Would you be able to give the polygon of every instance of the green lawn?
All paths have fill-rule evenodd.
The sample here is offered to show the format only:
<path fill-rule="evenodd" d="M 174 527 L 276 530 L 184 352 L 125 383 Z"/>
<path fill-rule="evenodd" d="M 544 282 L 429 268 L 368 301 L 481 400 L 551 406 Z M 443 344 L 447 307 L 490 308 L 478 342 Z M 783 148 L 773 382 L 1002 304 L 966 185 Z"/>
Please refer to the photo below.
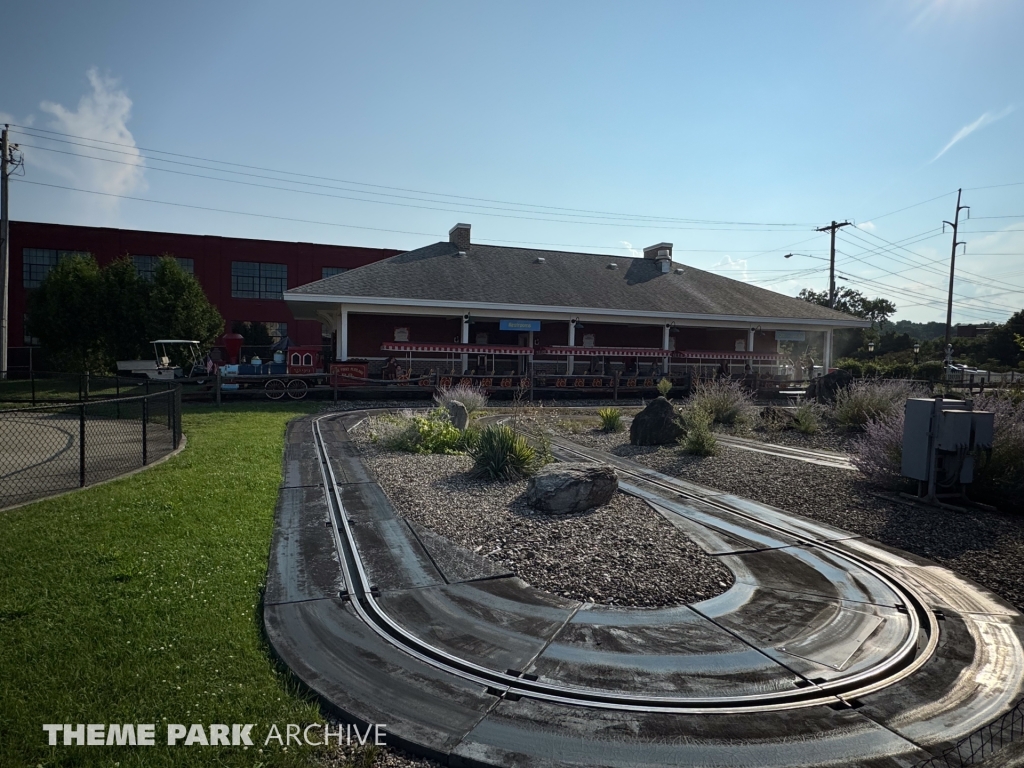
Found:
<path fill-rule="evenodd" d="M 288 674 L 273 663 L 261 635 L 260 604 L 279 483 L 285 423 L 312 407 L 263 403 L 186 408 L 183 425 L 189 443 L 182 454 L 136 476 L 2 514 L 0 521 L 0 766 L 216 766 L 307 765 L 316 756 L 272 745 L 259 751 L 269 723 L 307 723 L 320 720 L 318 708 L 300 695 Z M 43 723 L 157 723 L 155 747 L 48 747 Z M 166 723 L 257 723 L 251 748 L 165 746 Z"/>

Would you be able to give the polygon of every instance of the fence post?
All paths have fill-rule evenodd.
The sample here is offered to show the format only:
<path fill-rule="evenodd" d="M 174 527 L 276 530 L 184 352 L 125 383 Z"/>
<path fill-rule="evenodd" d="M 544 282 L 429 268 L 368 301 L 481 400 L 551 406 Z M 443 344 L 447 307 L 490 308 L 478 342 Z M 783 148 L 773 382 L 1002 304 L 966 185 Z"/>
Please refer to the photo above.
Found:
<path fill-rule="evenodd" d="M 90 372 L 86 371 L 84 375 L 84 393 L 85 399 L 87 402 L 89 397 L 90 391 Z"/>
<path fill-rule="evenodd" d="M 34 372 L 30 370 L 31 392 L 31 401 L 33 406 L 37 405 L 36 404 L 36 392 L 35 383 Z"/>
<path fill-rule="evenodd" d="M 80 487 L 84 487 L 86 478 L 86 460 L 85 437 L 86 432 L 85 427 L 85 403 L 79 404 L 79 437 L 80 483 Z"/>
<path fill-rule="evenodd" d="M 173 416 L 173 400 L 174 390 L 168 390 L 167 395 L 167 426 L 168 430 L 172 430 Z"/>
<path fill-rule="evenodd" d="M 215 400 L 218 407 L 221 405 L 222 377 L 221 371 L 218 366 L 216 373 L 215 384 Z"/>
<path fill-rule="evenodd" d="M 148 464 L 147 439 L 148 406 L 149 402 L 148 396 L 142 398 L 142 462 L 144 467 Z"/>
<path fill-rule="evenodd" d="M 614 377 L 613 400 L 618 401 L 618 394 L 620 379 L 620 371 L 616 370 L 614 373 Z"/>

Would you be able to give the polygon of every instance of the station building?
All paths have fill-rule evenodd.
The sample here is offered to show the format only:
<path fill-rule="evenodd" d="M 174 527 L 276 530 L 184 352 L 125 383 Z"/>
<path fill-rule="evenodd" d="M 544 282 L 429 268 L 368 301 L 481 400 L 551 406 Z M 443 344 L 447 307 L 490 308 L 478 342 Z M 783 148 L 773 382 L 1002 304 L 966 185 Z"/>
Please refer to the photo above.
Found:
<path fill-rule="evenodd" d="M 815 362 L 829 368 L 834 329 L 868 327 L 867 321 L 675 261 L 670 242 L 649 246 L 639 258 L 473 244 L 470 224 L 458 224 L 450 230 L 448 239 L 285 291 L 284 299 L 295 318 L 333 327 L 336 360 L 360 359 L 374 364 L 394 355 L 416 374 L 426 371 L 507 375 L 523 372 L 527 361 L 553 374 L 608 373 L 612 370 L 669 373 L 711 365 L 775 375 L 783 374 L 788 341 L 822 350 L 825 358 Z"/>
<path fill-rule="evenodd" d="M 159 256 L 172 255 L 185 270 L 195 275 L 211 303 L 218 307 L 229 331 L 235 322 L 263 322 L 274 338 L 289 337 L 298 344 L 321 345 L 325 332 L 330 343 L 330 329 L 324 329 L 317 319 L 295 319 L 282 297 L 284 291 L 398 254 L 398 250 L 277 241 L 14 221 L 10 222 L 9 335 L 12 365 L 24 365 L 19 358 L 27 358 L 26 349 L 37 343 L 25 330 L 26 297 L 61 259 L 77 254 L 91 254 L 101 266 L 123 256 L 131 257 L 141 277 L 151 277 Z"/>

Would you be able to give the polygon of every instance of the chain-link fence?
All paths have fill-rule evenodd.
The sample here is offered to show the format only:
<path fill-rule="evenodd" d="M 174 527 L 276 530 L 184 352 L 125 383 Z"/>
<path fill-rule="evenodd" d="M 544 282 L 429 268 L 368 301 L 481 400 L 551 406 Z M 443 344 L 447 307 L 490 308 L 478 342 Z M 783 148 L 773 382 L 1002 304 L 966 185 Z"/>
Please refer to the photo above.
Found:
<path fill-rule="evenodd" d="M 75 377 L 41 377 L 32 382 L 25 380 L 0 381 L 0 501 L 2 508 L 109 479 L 149 464 L 175 450 L 181 440 L 181 396 L 179 388 L 166 383 L 129 380 L 130 384 L 92 380 L 85 382 Z M 35 391 L 25 386 L 35 383 Z M 146 394 L 146 389 L 160 390 Z"/>
<path fill-rule="evenodd" d="M 915 768 L 960 768 L 973 765 L 989 757 L 1002 748 L 1024 736 L 1024 698 L 1015 707 L 993 722 L 981 728 L 959 741 L 940 755 L 918 763 Z"/>

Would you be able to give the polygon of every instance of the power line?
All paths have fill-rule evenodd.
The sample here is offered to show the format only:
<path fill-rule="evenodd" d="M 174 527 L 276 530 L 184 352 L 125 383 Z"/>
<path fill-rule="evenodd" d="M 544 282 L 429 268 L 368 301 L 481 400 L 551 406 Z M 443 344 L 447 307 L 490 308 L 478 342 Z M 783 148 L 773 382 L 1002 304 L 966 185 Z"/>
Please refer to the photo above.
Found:
<path fill-rule="evenodd" d="M 434 192 L 301 173 L 213 159 L 126 144 L 25 126 L 17 126 L 24 134 L 38 138 L 81 146 L 102 151 L 117 152 L 109 149 L 36 135 L 33 131 L 134 149 L 138 152 L 149 152 L 205 162 L 302 178 L 405 192 L 436 197 L 446 197 L 461 200 L 472 200 L 563 212 L 562 215 L 578 215 L 593 214 L 588 218 L 603 217 L 613 217 L 634 220 L 654 220 L 689 223 L 726 224 L 740 226 L 767 226 L 792 227 L 811 226 L 803 223 L 746 222 L 650 216 L 537 204 Z M 147 157 L 158 162 L 173 163 L 223 172 L 252 176 L 257 175 L 157 158 Z M 298 184 L 311 184 L 309 183 L 276 178 L 272 180 Z M 135 157 L 146 157 L 135 153 L 120 152 Z M 35 146 L 35 148 L 51 151 L 60 151 L 50 148 Z M 384 194 L 358 190 L 362 194 Z M 63 153 L 84 157 L 91 156 L 74 153 Z"/>

